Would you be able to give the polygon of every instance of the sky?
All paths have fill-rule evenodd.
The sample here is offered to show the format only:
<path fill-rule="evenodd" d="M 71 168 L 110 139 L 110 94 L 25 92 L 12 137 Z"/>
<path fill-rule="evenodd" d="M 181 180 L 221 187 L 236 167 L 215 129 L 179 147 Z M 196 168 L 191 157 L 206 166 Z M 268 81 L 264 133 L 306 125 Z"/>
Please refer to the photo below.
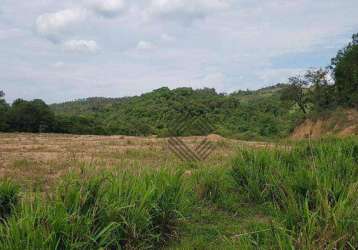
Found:
<path fill-rule="evenodd" d="M 61 102 L 93 96 L 118 97 L 137 95 L 162 87 L 174 88 L 183 86 L 197 88 L 209 87 L 216 88 L 218 92 L 231 92 L 241 89 L 255 89 L 286 81 L 288 77 L 301 73 L 308 69 L 327 66 L 338 50 L 348 44 L 352 34 L 358 32 L 358 0 L 150 0 L 0 0 L 0 89 L 6 93 L 6 101 L 11 102 L 17 98 L 30 99 L 40 98 L 49 103 Z"/>

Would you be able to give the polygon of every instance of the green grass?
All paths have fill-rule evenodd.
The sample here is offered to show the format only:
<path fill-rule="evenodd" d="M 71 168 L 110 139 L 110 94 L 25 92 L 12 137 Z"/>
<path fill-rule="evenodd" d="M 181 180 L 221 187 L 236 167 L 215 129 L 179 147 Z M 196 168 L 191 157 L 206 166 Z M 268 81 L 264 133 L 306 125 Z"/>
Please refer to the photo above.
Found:
<path fill-rule="evenodd" d="M 85 175 L 80 176 L 76 175 L 67 177 L 53 195 L 44 199 L 38 195 L 30 201 L 25 199 L 4 225 L 0 225 L 0 249 L 123 249 L 153 249 L 164 244 L 169 239 L 175 236 L 176 224 L 181 217 L 180 212 L 183 208 L 182 183 L 180 174 L 171 174 L 159 171 L 154 173 L 143 174 L 139 176 L 123 174 L 116 175 L 106 174 L 89 176 Z"/>
<path fill-rule="evenodd" d="M 222 164 L 177 166 L 177 170 L 167 168 L 136 171 L 127 170 L 118 173 L 87 171 L 67 176 L 50 195 L 25 193 L 20 202 L 17 187 L 7 181 L 0 185 L 1 210 L 3 219 L 0 229 L 0 249 L 165 249 L 302 249 L 306 250 L 325 249 L 356 249 L 358 245 L 358 144 L 356 137 L 347 139 L 327 139 L 320 141 L 306 141 L 295 143 L 285 148 L 240 149 L 235 158 Z"/>
<path fill-rule="evenodd" d="M 5 180 L 7 181 L 0 182 L 0 220 L 3 220 L 7 218 L 12 213 L 14 209 L 17 205 L 19 200 L 19 190 L 18 186 L 9 181 Z"/>
<path fill-rule="evenodd" d="M 245 150 L 233 161 L 233 176 L 236 181 L 239 193 L 246 194 L 246 199 L 259 204 L 264 204 L 271 209 L 278 229 L 284 231 L 285 240 L 289 239 L 291 249 L 355 249 L 358 245 L 358 205 L 357 201 L 358 195 L 358 143 L 356 139 L 339 140 L 334 138 L 321 142 L 301 143 L 286 151 L 282 150 Z M 279 238 L 276 244 L 280 244 L 283 239 Z"/>
<path fill-rule="evenodd" d="M 232 162 L 230 168 L 219 167 L 200 169 L 195 173 L 192 188 L 196 198 L 196 208 L 187 217 L 188 221 L 182 228 L 183 239 L 172 248 L 175 249 L 336 249 L 356 249 L 358 244 L 358 143 L 356 138 L 349 139 L 327 139 L 320 141 L 295 143 L 285 149 L 281 147 L 270 149 L 242 149 Z"/>

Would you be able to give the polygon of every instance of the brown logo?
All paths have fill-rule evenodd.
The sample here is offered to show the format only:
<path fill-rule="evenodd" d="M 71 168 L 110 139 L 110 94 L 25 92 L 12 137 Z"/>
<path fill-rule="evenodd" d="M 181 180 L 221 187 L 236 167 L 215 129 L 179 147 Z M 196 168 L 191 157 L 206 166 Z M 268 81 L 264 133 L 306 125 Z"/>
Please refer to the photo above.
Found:
<path fill-rule="evenodd" d="M 177 122 L 175 126 L 172 126 L 171 131 L 171 135 L 168 140 L 168 146 L 171 151 L 179 158 L 183 161 L 190 162 L 194 162 L 206 160 L 210 154 L 214 149 L 215 145 L 206 137 L 199 141 L 195 147 L 191 147 L 182 140 L 179 136 L 185 134 L 185 132 L 189 131 L 194 134 L 199 135 L 207 135 L 214 130 L 210 123 L 204 118 L 187 117 Z"/>

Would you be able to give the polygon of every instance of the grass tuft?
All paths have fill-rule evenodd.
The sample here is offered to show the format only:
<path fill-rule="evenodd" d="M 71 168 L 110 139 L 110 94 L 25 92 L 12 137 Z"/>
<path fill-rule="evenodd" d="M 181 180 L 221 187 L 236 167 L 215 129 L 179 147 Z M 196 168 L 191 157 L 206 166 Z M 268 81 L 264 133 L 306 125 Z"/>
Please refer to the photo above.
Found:
<path fill-rule="evenodd" d="M 16 207 L 18 203 L 19 199 L 19 187 L 11 182 L 9 181 L 2 181 L 4 182 L 0 182 L 0 220 L 3 220 L 10 216 Z"/>

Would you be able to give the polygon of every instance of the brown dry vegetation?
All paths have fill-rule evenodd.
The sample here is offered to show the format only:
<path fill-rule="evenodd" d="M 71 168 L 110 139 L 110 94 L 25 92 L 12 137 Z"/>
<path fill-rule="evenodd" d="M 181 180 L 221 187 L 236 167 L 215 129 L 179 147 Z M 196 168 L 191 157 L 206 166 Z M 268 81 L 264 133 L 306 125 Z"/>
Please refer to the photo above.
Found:
<path fill-rule="evenodd" d="M 0 135 L 0 178 L 9 178 L 14 180 L 18 183 L 27 188 L 45 190 L 53 184 L 70 170 L 79 170 L 84 167 L 88 168 L 90 167 L 98 169 L 112 169 L 121 168 L 121 169 L 138 171 L 144 168 L 161 168 L 165 167 L 172 168 L 182 165 L 180 160 L 171 153 L 167 146 L 167 139 L 151 137 L 105 136 L 87 136 L 52 134 L 26 134 L 20 133 L 10 134 L 4 133 Z M 247 146 L 264 147 L 268 144 L 238 141 L 226 139 L 216 135 L 208 135 L 208 140 L 215 144 L 215 149 L 209 157 L 203 164 L 220 165 L 229 157 L 233 154 L 238 147 L 243 146 Z M 187 137 L 182 140 L 191 147 L 194 147 L 203 140 L 203 137 Z"/>
<path fill-rule="evenodd" d="M 291 138 L 295 139 L 312 138 L 320 138 L 325 136 L 333 135 L 341 137 L 345 137 L 353 135 L 358 135 L 358 111 L 354 109 L 349 110 L 338 110 L 328 116 L 330 117 L 321 118 L 315 121 L 311 120 L 307 120 L 295 129 L 291 137 Z"/>

